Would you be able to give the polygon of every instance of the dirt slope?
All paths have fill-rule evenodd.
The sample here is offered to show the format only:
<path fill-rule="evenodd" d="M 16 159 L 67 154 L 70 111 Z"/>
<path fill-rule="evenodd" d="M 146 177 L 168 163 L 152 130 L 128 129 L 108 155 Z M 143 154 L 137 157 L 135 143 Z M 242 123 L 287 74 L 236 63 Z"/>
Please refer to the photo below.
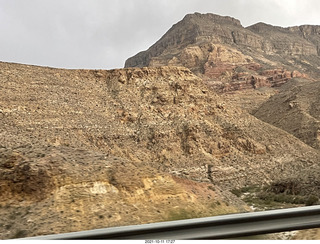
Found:
<path fill-rule="evenodd" d="M 320 102 L 319 98 L 320 90 L 320 83 L 318 82 L 308 83 L 310 82 L 296 80 L 292 82 L 285 87 L 282 88 L 282 92 L 272 97 L 258 108 L 254 113 L 256 117 L 264 121 L 280 128 L 292 134 L 314 148 L 319 149 L 320 147 Z"/>
<path fill-rule="evenodd" d="M 137 68 L 114 70 L 67 70 L 7 63 L 0 63 L 0 147 L 1 238 L 8 238 L 98 228 L 117 225 L 134 224 L 247 210 L 246 205 L 227 190 L 252 184 L 262 184 L 291 177 L 293 173 L 316 165 L 319 161 L 319 153 L 288 133 L 261 121 L 216 95 L 197 77 L 188 69 L 175 67 Z"/>

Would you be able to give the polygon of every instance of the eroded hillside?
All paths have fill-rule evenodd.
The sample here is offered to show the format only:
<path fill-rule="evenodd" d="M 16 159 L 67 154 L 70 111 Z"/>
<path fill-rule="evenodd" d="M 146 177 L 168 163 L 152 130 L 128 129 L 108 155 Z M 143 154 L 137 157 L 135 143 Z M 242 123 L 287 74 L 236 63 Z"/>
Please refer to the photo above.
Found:
<path fill-rule="evenodd" d="M 102 153 L 67 147 L 47 147 L 23 146 L 15 149 L 0 149 L 1 170 L 0 189 L 0 226 L 2 239 L 57 233 L 71 232 L 99 228 L 174 220 L 184 218 L 217 215 L 248 210 L 244 203 L 231 196 L 223 194 L 219 188 L 207 183 L 200 183 L 162 173 L 142 163 L 138 164 L 129 160 L 106 155 Z"/>
<path fill-rule="evenodd" d="M 227 101 L 253 114 L 258 118 L 288 132 L 314 148 L 319 150 L 319 91 L 320 63 L 320 26 L 312 25 L 304 25 L 285 28 L 262 23 L 258 23 L 245 28 L 241 24 L 239 20 L 226 16 L 195 13 L 186 15 L 181 21 L 176 24 L 158 41 L 148 49 L 130 58 L 126 62 L 125 67 L 139 67 L 144 66 L 155 67 L 165 65 L 171 65 L 187 67 L 194 73 L 203 79 L 209 88 L 219 93 Z M 318 176 L 319 169 L 317 164 L 308 169 L 298 170 L 288 180 L 286 176 L 279 182 L 279 186 L 288 186 L 292 184 L 303 192 L 318 192 Z M 256 131 L 254 138 L 261 132 Z M 278 189 L 273 189 L 278 193 Z"/>
<path fill-rule="evenodd" d="M 280 128 L 292 134 L 306 143 L 311 146 L 318 149 L 320 148 L 320 102 L 319 98 L 320 90 L 320 83 L 316 82 L 310 83 L 304 80 L 296 80 L 287 84 L 280 93 L 272 97 L 258 108 L 254 113 L 256 117 L 264 121 Z"/>
<path fill-rule="evenodd" d="M 134 224 L 243 211 L 249 210 L 244 203 L 228 190 L 252 184 L 264 184 L 291 177 L 293 173 L 316 165 L 319 160 L 319 153 L 290 134 L 261 121 L 223 99 L 208 88 L 203 81 L 186 68 L 168 67 L 146 68 L 135 68 L 115 70 L 68 70 L 4 63 L 0 63 L 0 118 L 1 172 L 0 176 L 1 214 L 1 237 L 6 238 L 90 229 L 110 226 Z"/>

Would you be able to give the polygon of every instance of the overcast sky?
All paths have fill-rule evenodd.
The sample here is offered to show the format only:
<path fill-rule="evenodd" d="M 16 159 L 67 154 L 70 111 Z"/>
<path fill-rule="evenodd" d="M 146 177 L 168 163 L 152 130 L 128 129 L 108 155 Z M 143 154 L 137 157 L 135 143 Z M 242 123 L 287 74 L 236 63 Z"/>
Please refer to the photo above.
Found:
<path fill-rule="evenodd" d="M 174 24 L 182 19 L 186 14 L 195 12 L 208 13 L 231 16 L 240 20 L 244 27 L 259 22 L 263 22 L 283 27 L 305 24 L 313 24 L 320 25 L 320 0 L 314 0 L 0 0 L 0 61 L 30 64 L 54 67 L 71 68 L 110 69 L 123 67 L 126 59 L 140 51 L 145 50 L 153 44 Z"/>

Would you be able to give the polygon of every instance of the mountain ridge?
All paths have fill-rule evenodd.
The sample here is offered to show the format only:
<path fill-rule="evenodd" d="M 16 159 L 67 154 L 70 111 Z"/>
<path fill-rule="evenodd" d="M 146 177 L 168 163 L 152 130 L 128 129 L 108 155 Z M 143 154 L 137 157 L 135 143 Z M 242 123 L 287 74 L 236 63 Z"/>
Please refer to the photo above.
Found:
<path fill-rule="evenodd" d="M 239 20 L 226 16 L 222 16 L 211 14 L 204 14 L 196 13 L 186 15 L 183 19 L 169 29 L 158 41 L 145 51 L 140 52 L 136 55 L 126 60 L 125 67 L 140 67 L 147 66 L 154 67 L 166 65 L 179 66 L 187 67 L 197 75 L 203 78 L 218 80 L 224 80 L 223 75 L 227 72 L 232 76 L 236 75 L 235 69 L 238 67 L 248 67 L 255 72 L 255 75 L 260 75 L 259 70 L 284 68 L 291 71 L 296 70 L 301 73 L 305 73 L 313 77 L 317 77 L 320 73 L 320 58 L 319 54 L 320 46 L 320 27 L 315 25 L 306 25 L 289 27 L 285 28 L 270 25 L 261 22 L 247 27 L 243 27 Z M 234 54 L 236 54 L 242 60 L 234 61 Z M 216 59 L 217 55 L 222 55 L 226 54 L 228 56 Z M 217 75 L 212 76 L 210 69 Z M 217 69 L 220 73 L 215 73 Z"/>

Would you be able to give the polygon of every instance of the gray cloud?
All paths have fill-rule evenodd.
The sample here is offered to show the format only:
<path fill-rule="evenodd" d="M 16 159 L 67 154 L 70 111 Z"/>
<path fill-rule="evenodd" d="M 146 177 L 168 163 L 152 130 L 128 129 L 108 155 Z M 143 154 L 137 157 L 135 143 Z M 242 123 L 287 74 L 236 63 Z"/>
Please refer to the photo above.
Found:
<path fill-rule="evenodd" d="M 171 26 L 180 20 L 188 13 L 199 12 L 205 13 L 209 12 L 238 18 L 245 27 L 258 22 L 264 22 L 280 26 L 290 26 L 304 24 L 320 24 L 320 1 L 315 0 L 186 0 L 81 0 L 0 0 L 0 61 L 14 62 L 66 68 L 86 68 L 107 69 L 123 67 L 125 60 L 138 52 L 146 49 L 159 39 Z"/>

